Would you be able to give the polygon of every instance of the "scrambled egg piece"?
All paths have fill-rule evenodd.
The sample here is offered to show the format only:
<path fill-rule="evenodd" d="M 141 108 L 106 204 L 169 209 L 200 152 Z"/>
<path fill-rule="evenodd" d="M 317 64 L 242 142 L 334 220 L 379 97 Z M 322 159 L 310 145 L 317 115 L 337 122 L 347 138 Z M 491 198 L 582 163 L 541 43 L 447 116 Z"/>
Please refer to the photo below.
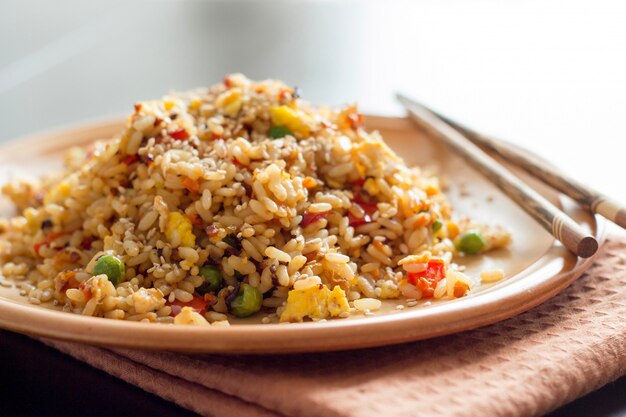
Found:
<path fill-rule="evenodd" d="M 221 94 L 216 100 L 216 107 L 222 110 L 224 114 L 230 117 L 234 117 L 238 114 L 241 109 L 243 105 L 243 95 L 241 89 L 237 88 L 233 88 Z"/>
<path fill-rule="evenodd" d="M 192 325 L 207 326 L 211 324 L 201 315 L 195 311 L 190 307 L 183 307 L 178 315 L 176 315 L 174 319 L 174 323 L 178 325 Z"/>
<path fill-rule="evenodd" d="M 59 203 L 65 200 L 70 194 L 71 189 L 71 185 L 66 181 L 64 181 L 59 184 L 51 189 L 44 197 L 44 204 Z"/>
<path fill-rule="evenodd" d="M 196 238 L 192 231 L 192 223 L 186 216 L 178 212 L 173 212 L 169 214 L 165 232 L 168 241 L 175 247 L 179 246 L 194 247 Z"/>
<path fill-rule="evenodd" d="M 153 288 L 148 289 L 144 288 L 139 288 L 139 290 L 132 295 L 133 305 L 136 312 L 140 314 L 149 312 L 161 308 L 165 304 L 165 300 L 160 290 Z"/>
<path fill-rule="evenodd" d="M 321 284 L 303 289 L 296 289 L 289 291 L 288 295 L 287 304 L 280 317 L 280 322 L 301 322 L 307 316 L 314 320 L 319 320 L 331 317 L 335 317 L 348 312 L 350 308 L 344 290 L 337 286 L 335 286 L 332 291 L 325 285 Z"/>
<path fill-rule="evenodd" d="M 294 133 L 297 137 L 305 137 L 309 135 L 310 129 L 308 122 L 309 117 L 303 112 L 301 110 L 297 110 L 287 106 L 275 106 L 270 108 L 270 114 L 273 125 L 278 126 L 285 126 Z"/>

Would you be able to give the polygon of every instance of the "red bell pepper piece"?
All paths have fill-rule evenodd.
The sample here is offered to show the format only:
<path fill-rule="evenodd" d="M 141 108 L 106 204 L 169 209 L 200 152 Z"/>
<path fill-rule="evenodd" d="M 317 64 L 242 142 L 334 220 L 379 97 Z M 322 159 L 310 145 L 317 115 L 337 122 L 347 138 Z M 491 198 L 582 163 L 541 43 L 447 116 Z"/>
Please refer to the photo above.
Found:
<path fill-rule="evenodd" d="M 408 279 L 409 283 L 413 284 L 422 291 L 422 298 L 429 298 L 433 296 L 437 283 L 445 277 L 445 266 L 442 260 L 432 260 L 429 261 L 425 270 L 415 273 L 408 272 Z"/>
<path fill-rule="evenodd" d="M 377 204 L 368 202 L 360 201 L 353 200 L 353 204 L 359 205 L 364 211 L 364 216 L 361 218 L 355 217 L 350 211 L 348 214 L 349 222 L 350 226 L 357 227 L 366 224 L 371 223 L 373 214 L 377 211 Z"/>
<path fill-rule="evenodd" d="M 300 226 L 304 228 L 313 223 L 321 219 L 325 218 L 330 214 L 329 212 L 313 213 L 306 212 L 303 214 L 303 218 L 300 224 Z"/>
<path fill-rule="evenodd" d="M 168 134 L 175 140 L 184 140 L 189 138 L 190 137 L 188 132 L 183 128 L 180 128 Z"/>
<path fill-rule="evenodd" d="M 96 239 L 95 237 L 91 236 L 86 236 L 81 242 L 80 247 L 83 249 L 87 250 L 91 249 L 92 244 Z"/>
<path fill-rule="evenodd" d="M 186 302 L 182 302 L 176 299 L 172 302 L 167 301 L 165 304 L 171 306 L 172 310 L 170 314 L 171 318 L 177 316 L 181 311 L 183 307 L 190 307 L 198 313 L 203 315 L 207 312 L 208 301 L 203 297 L 195 293 L 194 292 L 192 301 Z"/>
<path fill-rule="evenodd" d="M 131 165 L 139 160 L 139 156 L 135 154 L 133 155 L 129 155 L 124 158 L 123 161 L 126 165 Z"/>

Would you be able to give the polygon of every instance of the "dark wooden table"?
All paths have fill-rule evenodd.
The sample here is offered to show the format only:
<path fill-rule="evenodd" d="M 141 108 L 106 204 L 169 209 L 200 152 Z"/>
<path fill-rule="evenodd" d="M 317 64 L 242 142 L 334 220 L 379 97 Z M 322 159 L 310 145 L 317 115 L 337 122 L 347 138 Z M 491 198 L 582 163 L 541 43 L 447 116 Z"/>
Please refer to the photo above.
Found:
<path fill-rule="evenodd" d="M 0 329 L 0 415 L 13 417 L 26 416 L 49 417 L 64 416 L 116 417 L 120 416 L 147 417 L 163 416 L 174 417 L 191 417 L 197 415 L 70 357 L 25 336 Z M 551 413 L 548 417 L 609 417 L 626 416 L 626 376 L 606 386 Z"/>

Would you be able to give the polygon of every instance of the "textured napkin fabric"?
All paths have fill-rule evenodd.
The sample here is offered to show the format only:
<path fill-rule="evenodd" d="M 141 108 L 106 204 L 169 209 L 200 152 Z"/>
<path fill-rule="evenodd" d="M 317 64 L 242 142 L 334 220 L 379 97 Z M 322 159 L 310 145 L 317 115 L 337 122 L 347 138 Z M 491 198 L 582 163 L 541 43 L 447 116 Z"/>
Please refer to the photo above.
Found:
<path fill-rule="evenodd" d="M 205 416 L 360 416 L 524 416 L 541 415 L 626 374 L 626 238 L 613 238 L 603 247 L 593 267 L 567 289 L 550 301 L 517 317 L 480 329 L 435 339 L 396 346 L 334 353 L 267 356 L 237 356 L 191 355 L 102 348 L 50 340 L 45 343 L 137 386 Z"/>

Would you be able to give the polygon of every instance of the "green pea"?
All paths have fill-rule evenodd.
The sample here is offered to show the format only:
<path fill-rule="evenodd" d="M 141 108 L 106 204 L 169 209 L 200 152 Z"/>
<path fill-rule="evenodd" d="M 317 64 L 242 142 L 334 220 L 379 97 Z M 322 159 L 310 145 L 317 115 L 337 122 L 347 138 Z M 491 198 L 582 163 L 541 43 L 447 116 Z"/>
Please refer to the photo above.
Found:
<path fill-rule="evenodd" d="M 272 126 L 269 130 L 268 135 L 273 138 L 276 139 L 281 138 L 288 135 L 293 135 L 293 134 L 290 130 L 290 129 L 285 126 Z"/>
<path fill-rule="evenodd" d="M 432 225 L 432 232 L 435 233 L 436 233 L 442 228 L 443 224 L 440 220 L 435 220 Z"/>
<path fill-rule="evenodd" d="M 213 265 L 205 265 L 200 268 L 199 274 L 205 279 L 202 285 L 195 290 L 202 295 L 210 292 L 214 293 L 218 291 L 222 288 L 223 280 L 222 275 L 218 267 Z"/>
<path fill-rule="evenodd" d="M 240 286 L 238 295 L 230 302 L 230 312 L 237 317 L 243 318 L 252 315 L 260 310 L 263 299 L 262 293 L 257 289 L 245 283 Z"/>
<path fill-rule="evenodd" d="M 485 246 L 485 242 L 483 237 L 481 233 L 475 230 L 471 230 L 462 234 L 459 238 L 456 245 L 457 249 L 464 253 L 468 255 L 472 255 L 477 254 L 483 250 Z"/>
<path fill-rule="evenodd" d="M 107 275 L 109 281 L 115 285 L 117 285 L 124 279 L 125 275 L 125 266 L 124 262 L 117 257 L 111 254 L 107 254 L 99 258 L 96 262 L 93 269 L 93 275 L 99 275 L 103 274 Z"/>

